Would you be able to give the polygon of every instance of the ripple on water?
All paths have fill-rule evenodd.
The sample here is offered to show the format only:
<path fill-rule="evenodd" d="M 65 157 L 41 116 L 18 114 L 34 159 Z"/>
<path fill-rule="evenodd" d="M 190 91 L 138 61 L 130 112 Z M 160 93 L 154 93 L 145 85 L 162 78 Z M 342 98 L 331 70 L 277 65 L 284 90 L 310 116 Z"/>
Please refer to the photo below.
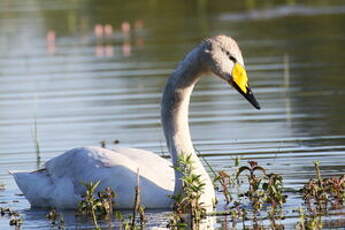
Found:
<path fill-rule="evenodd" d="M 313 161 L 320 160 L 323 176 L 342 175 L 345 169 L 345 134 L 342 85 L 343 56 L 334 52 L 345 48 L 341 39 L 345 36 L 343 26 L 335 23 L 345 13 L 343 5 L 322 7 L 310 5 L 275 6 L 264 9 L 257 7 L 251 11 L 231 13 L 215 8 L 211 18 L 201 6 L 197 15 L 190 13 L 186 20 L 182 9 L 171 11 L 176 20 L 172 20 L 166 15 L 161 16 L 161 21 L 171 23 L 172 28 L 165 23 L 155 24 L 153 16 L 142 16 L 145 22 L 143 31 L 124 36 L 116 26 L 124 23 L 115 15 L 127 15 L 135 20 L 142 14 L 135 13 L 139 6 L 132 6 L 134 11 L 119 12 L 111 7 L 113 17 L 109 15 L 108 6 L 103 3 L 95 10 L 97 20 L 88 12 L 83 11 L 83 1 L 66 4 L 51 2 L 43 3 L 14 1 L 10 4 L 1 2 L 0 32 L 0 182 L 6 184 L 6 191 L 0 191 L 0 201 L 7 202 L 7 206 L 17 209 L 23 214 L 25 229 L 46 229 L 50 227 L 45 217 L 46 211 L 29 209 L 29 204 L 24 197 L 15 195 L 20 192 L 6 170 L 32 170 L 49 159 L 75 146 L 97 145 L 104 140 L 110 145 L 114 140 L 120 140 L 120 144 L 151 150 L 163 155 L 168 155 L 160 123 L 160 97 L 166 79 L 186 52 L 206 35 L 231 30 L 239 41 L 246 58 L 246 66 L 253 90 L 262 107 L 260 111 L 253 109 L 243 98 L 221 81 L 210 78 L 203 79 L 195 89 L 190 110 L 190 121 L 193 140 L 196 147 L 216 170 L 232 171 L 235 156 L 240 156 L 243 165 L 249 160 L 257 161 L 271 172 L 280 173 L 284 178 L 289 197 L 286 205 L 288 218 L 284 222 L 288 228 L 294 226 L 298 217 L 291 211 L 301 205 L 300 195 L 296 192 L 314 173 Z M 93 33 L 93 26 L 99 20 L 114 24 L 114 35 L 101 41 Z M 48 52 L 45 38 L 47 31 L 56 29 L 56 50 L 53 54 Z M 150 224 L 161 225 L 166 219 L 167 212 L 149 212 Z M 37 162 L 33 139 L 34 122 L 37 122 L 41 162 Z M 66 225 L 74 228 L 79 223 L 71 213 L 64 212 Z M 110 47 L 111 55 L 100 57 L 96 50 Z M 320 15 L 328 15 L 332 23 L 323 26 L 323 20 L 317 20 Z M 0 218 L 0 229 L 8 227 L 8 219 Z M 289 31 L 295 31 L 301 26 L 305 37 L 301 37 L 299 31 L 289 37 Z M 311 28 L 322 28 L 323 33 L 315 32 Z M 327 49 L 321 49 L 326 41 L 330 41 Z M 279 18 L 288 17 L 284 23 Z M 111 18 L 105 19 L 98 12 Z M 63 30 L 60 25 L 67 25 Z M 221 201 L 219 209 L 223 208 Z"/>

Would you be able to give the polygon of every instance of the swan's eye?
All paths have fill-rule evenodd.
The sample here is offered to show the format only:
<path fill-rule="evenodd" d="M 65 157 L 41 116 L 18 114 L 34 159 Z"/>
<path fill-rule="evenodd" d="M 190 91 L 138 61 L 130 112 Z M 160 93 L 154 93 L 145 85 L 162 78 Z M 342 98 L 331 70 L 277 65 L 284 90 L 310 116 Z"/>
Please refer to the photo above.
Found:
<path fill-rule="evenodd" d="M 229 56 L 229 59 L 235 63 L 237 62 L 236 58 L 232 57 L 234 56 Z"/>
<path fill-rule="evenodd" d="M 235 63 L 237 62 L 236 58 L 231 55 L 229 51 L 226 51 L 226 55 L 230 58 L 229 59 Z"/>

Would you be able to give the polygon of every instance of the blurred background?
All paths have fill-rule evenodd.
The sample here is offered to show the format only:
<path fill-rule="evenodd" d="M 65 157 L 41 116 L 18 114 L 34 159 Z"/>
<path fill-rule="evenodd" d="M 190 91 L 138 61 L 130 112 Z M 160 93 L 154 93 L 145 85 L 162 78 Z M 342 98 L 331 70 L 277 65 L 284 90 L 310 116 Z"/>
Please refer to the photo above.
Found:
<path fill-rule="evenodd" d="M 194 144 L 201 153 L 208 155 L 207 159 L 215 169 L 230 170 L 234 157 L 241 156 L 244 162 L 254 159 L 272 171 L 283 175 L 286 187 L 292 190 L 299 188 L 313 175 L 313 160 L 320 160 L 324 175 L 344 175 L 345 132 L 344 79 L 345 59 L 345 1 L 337 0 L 275 0 L 249 0 L 239 1 L 217 0 L 136 1 L 102 0 L 1 0 L 0 5 L 0 183 L 5 184 L 5 190 L 0 191 L 0 202 L 19 211 L 24 217 L 24 225 L 27 229 L 48 228 L 49 222 L 44 218 L 45 211 L 32 210 L 24 197 L 16 195 L 19 191 L 7 170 L 33 170 L 43 166 L 45 161 L 73 147 L 85 145 L 98 145 L 104 141 L 109 149 L 113 143 L 146 149 L 162 154 L 167 154 L 159 116 L 161 93 L 167 78 L 185 54 L 205 38 L 218 34 L 230 35 L 239 43 L 244 57 L 251 86 L 262 107 L 261 111 L 256 110 L 234 90 L 220 80 L 212 77 L 205 77 L 198 85 L 192 97 L 190 120 Z M 290 210 L 300 207 L 301 201 L 296 193 L 291 192 L 286 207 Z M 159 225 L 165 222 L 159 214 L 153 214 L 152 223 Z M 8 219 L 0 218 L 0 229 L 8 229 Z M 69 220 L 67 215 L 67 226 L 75 226 L 75 220 Z"/>

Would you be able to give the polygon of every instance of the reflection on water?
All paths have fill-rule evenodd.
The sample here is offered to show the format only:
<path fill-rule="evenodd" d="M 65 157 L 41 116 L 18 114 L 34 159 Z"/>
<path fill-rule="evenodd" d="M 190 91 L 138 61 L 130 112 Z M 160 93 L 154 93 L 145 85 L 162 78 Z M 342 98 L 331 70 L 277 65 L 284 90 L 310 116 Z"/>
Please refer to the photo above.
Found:
<path fill-rule="evenodd" d="M 240 13 L 234 13 L 224 14 L 220 16 L 220 20 L 230 20 L 234 21 L 249 20 L 261 20 L 272 19 L 280 17 L 293 16 L 315 16 L 324 15 L 345 14 L 345 6 L 325 6 L 319 7 L 315 6 L 295 5 L 282 5 L 284 6 L 271 7 L 268 9 L 255 9 L 248 12 Z"/>
<path fill-rule="evenodd" d="M 50 31 L 47 32 L 46 38 L 47 44 L 47 48 L 48 54 L 53 55 L 55 54 L 56 50 L 56 35 L 55 31 L 50 30 Z"/>
<path fill-rule="evenodd" d="M 344 94 L 344 58 L 345 20 L 344 3 L 340 1 L 299 2 L 299 5 L 286 5 L 286 1 L 275 3 L 260 1 L 249 1 L 229 3 L 225 1 L 189 1 L 184 3 L 152 1 L 139 1 L 135 3 L 87 1 L 80 0 L 71 2 L 33 0 L 29 1 L 1 1 L 0 9 L 0 182 L 6 184 L 6 191 L 0 191 L 0 201 L 20 211 L 24 216 L 25 229 L 50 228 L 43 210 L 30 210 L 28 202 L 21 196 L 7 170 L 31 170 L 37 168 L 34 132 L 36 120 L 42 162 L 72 147 L 84 145 L 97 145 L 103 140 L 109 143 L 120 139 L 120 144 L 147 149 L 163 154 L 167 153 L 160 126 L 159 107 L 162 87 L 171 72 L 186 53 L 203 38 L 219 33 L 230 34 L 240 41 L 252 87 L 262 107 L 261 111 L 256 111 L 237 93 L 213 78 L 206 78 L 201 81 L 192 97 L 190 120 L 194 144 L 200 152 L 207 155 L 208 162 L 217 169 L 228 170 L 233 163 L 232 159 L 239 154 L 244 161 L 254 159 L 271 171 L 283 175 L 287 189 L 301 188 L 308 178 L 314 174 L 312 161 L 320 160 L 324 176 L 344 174 L 345 135 L 343 98 Z M 290 192 L 286 206 L 287 216 L 302 203 L 297 193 Z M 165 225 L 166 217 L 160 212 L 149 212 L 151 225 Z M 65 218 L 67 226 L 76 226 L 74 216 L 67 212 Z M 298 221 L 292 217 L 284 222 L 288 226 L 292 226 Z M 7 228 L 8 220 L 1 217 L 0 226 Z M 223 209 L 222 202 L 217 209 Z"/>

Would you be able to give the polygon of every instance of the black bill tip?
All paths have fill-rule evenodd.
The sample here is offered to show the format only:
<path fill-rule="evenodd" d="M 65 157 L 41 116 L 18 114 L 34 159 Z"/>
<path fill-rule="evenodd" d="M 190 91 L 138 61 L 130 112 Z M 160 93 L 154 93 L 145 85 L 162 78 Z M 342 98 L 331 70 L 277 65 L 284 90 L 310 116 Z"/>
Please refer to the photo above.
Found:
<path fill-rule="evenodd" d="M 237 85 L 237 84 L 234 83 L 232 84 L 235 89 L 251 103 L 256 109 L 260 110 L 261 108 L 252 91 L 249 87 L 245 88 L 247 89 L 247 92 L 246 93 L 241 90 Z"/>
<path fill-rule="evenodd" d="M 255 97 L 250 88 L 247 88 L 247 92 L 248 93 L 244 94 L 244 96 L 256 109 L 260 110 L 261 108 L 258 102 Z"/>

